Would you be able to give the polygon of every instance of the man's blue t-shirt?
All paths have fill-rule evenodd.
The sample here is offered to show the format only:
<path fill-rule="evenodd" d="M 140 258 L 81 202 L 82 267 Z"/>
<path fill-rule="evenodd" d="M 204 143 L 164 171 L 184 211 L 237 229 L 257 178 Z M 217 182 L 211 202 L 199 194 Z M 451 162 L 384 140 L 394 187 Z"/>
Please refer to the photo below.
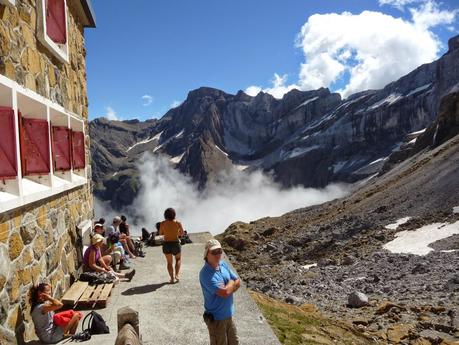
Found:
<path fill-rule="evenodd" d="M 223 260 L 221 260 L 216 270 L 206 262 L 203 268 L 201 269 L 199 277 L 204 297 L 204 305 L 205 311 L 213 314 L 215 320 L 224 320 L 232 317 L 234 313 L 233 298 L 233 294 L 226 298 L 221 297 L 216 294 L 219 288 L 224 287 L 229 281 L 238 279 L 236 275 Z"/>

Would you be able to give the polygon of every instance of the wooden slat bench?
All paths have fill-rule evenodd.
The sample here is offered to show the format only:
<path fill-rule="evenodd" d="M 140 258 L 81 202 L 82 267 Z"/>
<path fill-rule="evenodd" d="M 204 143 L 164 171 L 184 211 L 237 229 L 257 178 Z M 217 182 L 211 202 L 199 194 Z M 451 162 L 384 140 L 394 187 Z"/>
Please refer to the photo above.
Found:
<path fill-rule="evenodd" d="M 91 286 L 86 282 L 76 281 L 64 295 L 61 302 L 65 305 L 69 305 L 82 307 L 86 306 L 95 307 L 93 306 L 102 307 L 106 307 L 109 296 L 110 296 L 113 285 L 112 283 L 108 284 L 102 284 Z"/>

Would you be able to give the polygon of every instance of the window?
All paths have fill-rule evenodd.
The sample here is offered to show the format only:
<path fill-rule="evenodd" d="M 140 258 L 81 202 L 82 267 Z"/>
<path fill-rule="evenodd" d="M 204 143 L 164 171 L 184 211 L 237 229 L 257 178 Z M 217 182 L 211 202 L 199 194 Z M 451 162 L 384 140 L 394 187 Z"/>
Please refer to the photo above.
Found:
<path fill-rule="evenodd" d="M 68 56 L 68 39 L 67 16 L 67 4 L 66 0 L 38 0 L 39 30 L 38 38 L 61 62 L 65 63 L 69 61 Z"/>
<path fill-rule="evenodd" d="M 2 128 L 2 134 L 0 137 L 0 179 L 7 179 L 16 178 L 17 174 L 16 145 L 15 127 L 14 120 L 14 110 L 9 107 L 0 107 L 0 128 Z"/>

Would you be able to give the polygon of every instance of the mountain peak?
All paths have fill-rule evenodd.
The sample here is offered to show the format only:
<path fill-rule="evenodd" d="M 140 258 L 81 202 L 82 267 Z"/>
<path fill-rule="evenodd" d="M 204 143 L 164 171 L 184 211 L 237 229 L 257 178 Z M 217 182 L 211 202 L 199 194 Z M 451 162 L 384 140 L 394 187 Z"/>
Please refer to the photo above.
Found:
<path fill-rule="evenodd" d="M 188 94 L 187 99 L 194 98 L 202 98 L 207 96 L 215 98 L 217 98 L 221 96 L 227 96 L 227 94 L 223 91 L 215 88 L 207 87 L 200 87 L 200 88 L 193 90 L 191 90 Z"/>
<path fill-rule="evenodd" d="M 448 48 L 449 48 L 448 52 L 450 52 L 454 50 L 459 49 L 459 35 L 456 35 L 448 40 Z"/>

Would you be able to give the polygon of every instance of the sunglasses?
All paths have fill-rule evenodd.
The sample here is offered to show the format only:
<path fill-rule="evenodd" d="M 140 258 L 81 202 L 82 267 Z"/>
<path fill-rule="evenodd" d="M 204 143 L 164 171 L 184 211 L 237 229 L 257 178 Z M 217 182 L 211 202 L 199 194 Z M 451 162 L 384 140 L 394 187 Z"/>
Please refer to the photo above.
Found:
<path fill-rule="evenodd" d="M 222 253 L 222 249 L 214 249 L 216 250 L 212 250 L 211 249 L 210 254 L 215 255 L 221 255 Z"/>

